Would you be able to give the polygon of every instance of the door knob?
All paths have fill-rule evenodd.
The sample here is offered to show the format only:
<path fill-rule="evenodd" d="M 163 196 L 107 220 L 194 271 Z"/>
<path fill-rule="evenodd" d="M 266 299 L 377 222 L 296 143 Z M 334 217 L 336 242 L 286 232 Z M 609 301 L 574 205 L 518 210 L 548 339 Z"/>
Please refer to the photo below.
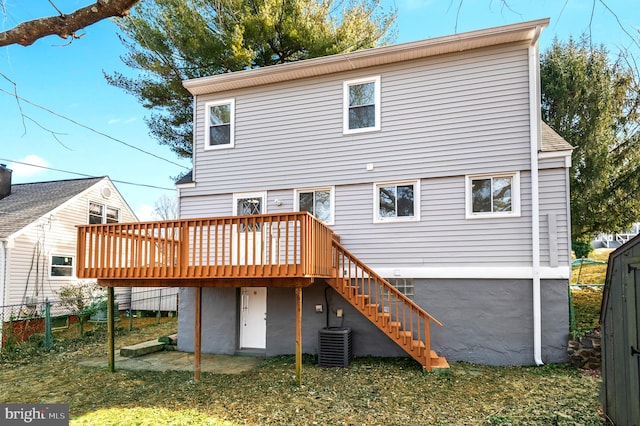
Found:
<path fill-rule="evenodd" d="M 638 355 L 640 355 L 640 351 L 634 347 L 632 345 L 631 348 L 631 356 Z"/>

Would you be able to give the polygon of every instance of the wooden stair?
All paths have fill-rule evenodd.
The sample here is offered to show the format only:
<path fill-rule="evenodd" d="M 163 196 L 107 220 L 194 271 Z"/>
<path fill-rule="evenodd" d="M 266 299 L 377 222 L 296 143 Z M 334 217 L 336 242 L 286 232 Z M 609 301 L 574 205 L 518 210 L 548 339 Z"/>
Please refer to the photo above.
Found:
<path fill-rule="evenodd" d="M 418 362 L 427 371 L 434 369 L 448 369 L 449 365 L 444 357 L 439 356 L 430 347 L 430 321 L 442 327 L 442 324 L 394 287 L 351 253 L 338 242 L 333 240 L 333 256 L 334 276 L 330 279 L 326 279 L 327 283 L 398 345 Z"/>

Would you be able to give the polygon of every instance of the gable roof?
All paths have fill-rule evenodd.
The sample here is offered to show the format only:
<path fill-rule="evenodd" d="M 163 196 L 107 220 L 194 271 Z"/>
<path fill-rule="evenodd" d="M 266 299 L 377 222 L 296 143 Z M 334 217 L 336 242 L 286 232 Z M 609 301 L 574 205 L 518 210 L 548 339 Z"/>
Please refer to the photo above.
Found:
<path fill-rule="evenodd" d="M 509 43 L 527 42 L 535 43 L 542 29 L 548 25 L 549 18 L 537 20 L 423 40 L 338 54 L 293 62 L 193 79 L 184 81 L 183 85 L 191 94 L 196 95 L 276 83 L 303 78 L 313 77 L 340 72 L 452 53 Z"/>
<path fill-rule="evenodd" d="M 541 120 L 541 151 L 544 152 L 570 151 L 575 148 L 571 145 L 547 124 Z"/>
<path fill-rule="evenodd" d="M 11 185 L 11 194 L 0 200 L 0 238 L 5 238 L 13 234 L 80 193 L 106 178 L 104 177 L 89 178 L 18 184 Z"/>

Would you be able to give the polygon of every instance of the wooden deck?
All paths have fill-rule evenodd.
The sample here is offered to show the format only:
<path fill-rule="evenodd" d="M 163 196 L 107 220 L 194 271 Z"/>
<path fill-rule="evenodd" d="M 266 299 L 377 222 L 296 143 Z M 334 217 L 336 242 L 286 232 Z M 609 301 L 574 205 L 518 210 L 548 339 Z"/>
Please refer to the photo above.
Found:
<path fill-rule="evenodd" d="M 294 287 L 296 296 L 296 338 L 297 372 L 301 367 L 302 289 L 317 280 L 324 281 L 426 369 L 449 368 L 446 360 L 435 353 L 430 346 L 430 323 L 442 326 L 439 322 L 341 245 L 338 236 L 329 228 L 306 212 L 293 213 L 190 219 L 155 222 L 78 226 L 77 278 L 96 278 L 99 284 L 111 288 L 109 293 L 112 298 L 113 287 L 196 287 L 195 343 L 196 365 L 199 366 L 201 322 L 201 300 L 203 287 Z M 198 366 L 195 377 L 199 377 Z"/>
<path fill-rule="evenodd" d="M 189 219 L 168 221 L 78 226 L 77 278 L 98 278 L 103 285 L 141 287 L 150 286 L 206 287 L 239 286 L 242 277 L 242 286 L 259 286 L 298 287 L 309 285 L 313 278 L 329 278 L 333 275 L 331 253 L 333 232 L 306 212 L 282 214 Z"/>

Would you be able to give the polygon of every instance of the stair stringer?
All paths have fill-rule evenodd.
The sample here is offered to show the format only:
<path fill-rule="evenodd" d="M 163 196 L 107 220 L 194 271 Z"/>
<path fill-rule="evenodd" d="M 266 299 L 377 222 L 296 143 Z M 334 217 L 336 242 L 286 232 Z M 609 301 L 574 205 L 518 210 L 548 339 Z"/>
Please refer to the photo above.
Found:
<path fill-rule="evenodd" d="M 338 242 L 333 240 L 333 278 L 324 280 L 355 308 L 382 331 L 407 353 L 417 361 L 427 372 L 434 368 L 450 368 L 445 358 L 437 355 L 430 347 L 430 322 L 443 326 L 440 322 L 407 297 L 350 252 Z"/>

